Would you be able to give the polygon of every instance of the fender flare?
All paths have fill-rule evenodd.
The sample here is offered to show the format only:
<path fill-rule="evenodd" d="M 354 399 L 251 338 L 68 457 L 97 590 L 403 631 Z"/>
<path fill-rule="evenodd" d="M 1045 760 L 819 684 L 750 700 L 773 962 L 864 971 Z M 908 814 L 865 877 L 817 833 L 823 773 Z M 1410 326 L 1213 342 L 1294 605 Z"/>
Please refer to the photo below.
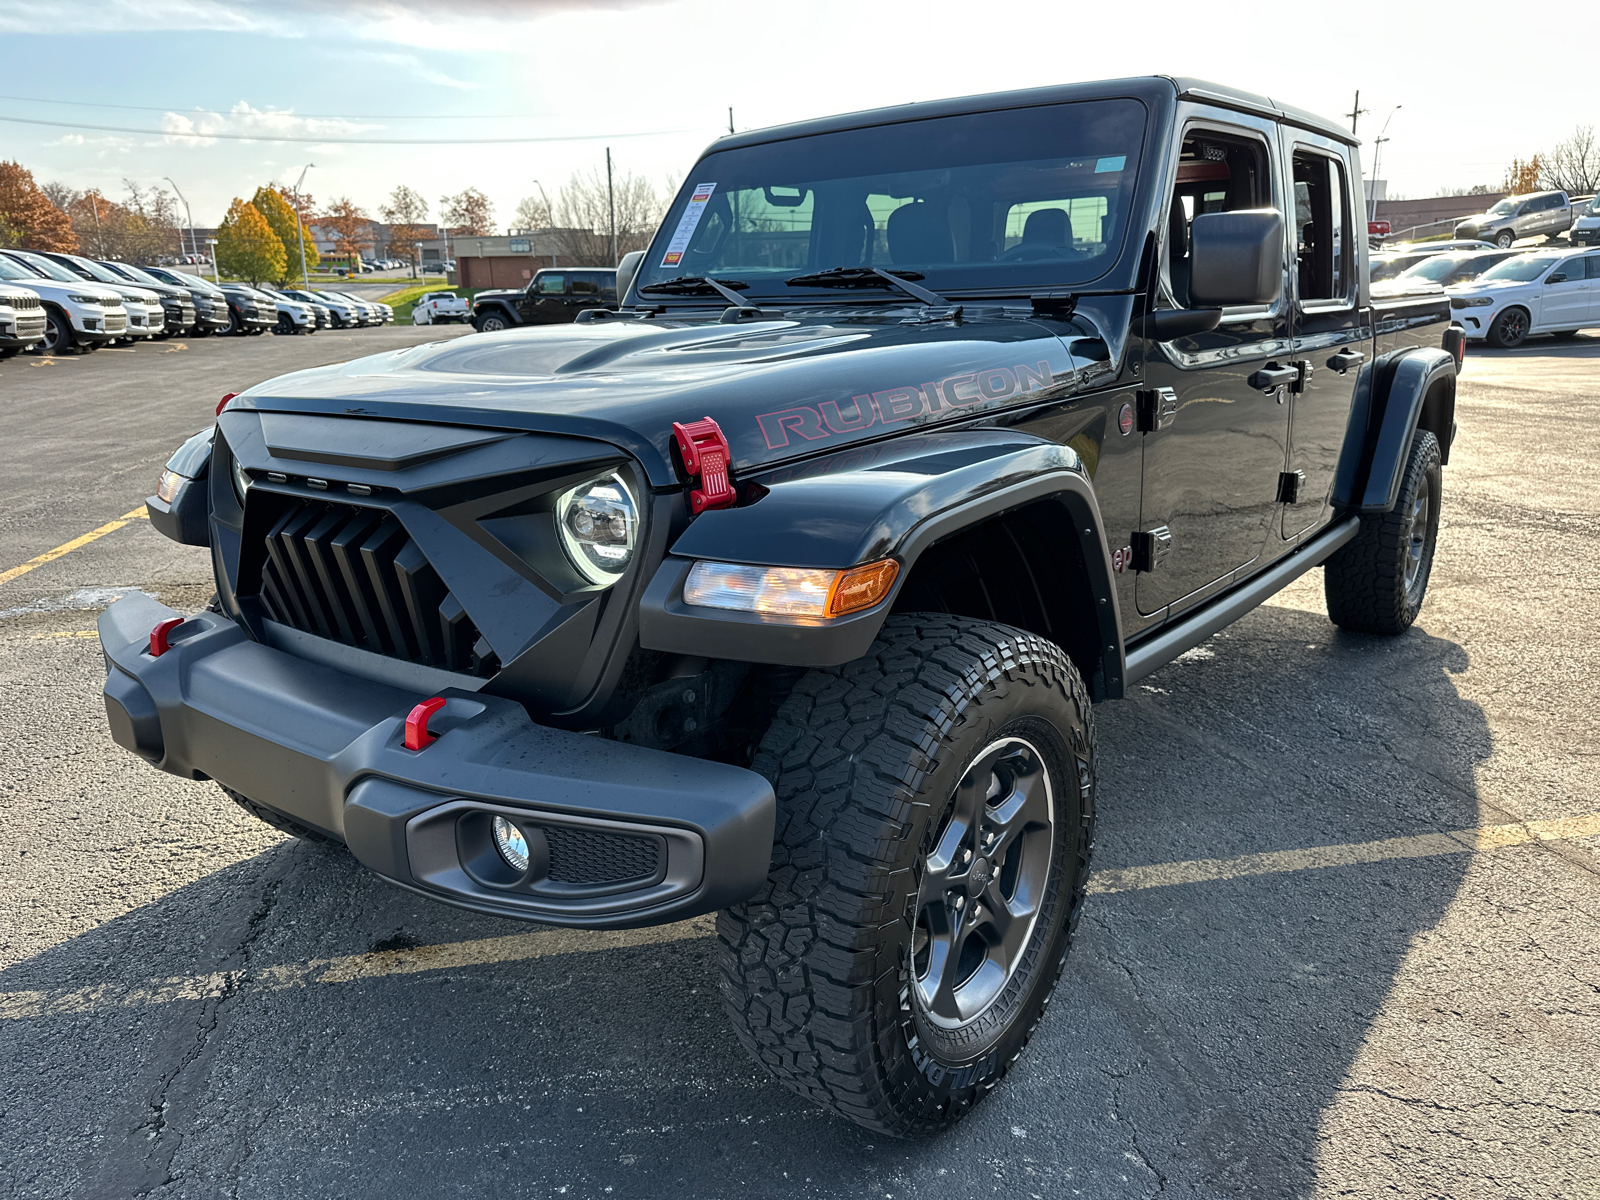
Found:
<path fill-rule="evenodd" d="M 1434 433 L 1439 442 L 1442 461 L 1447 462 L 1455 429 L 1456 359 L 1448 351 L 1436 348 L 1414 348 L 1363 368 L 1357 383 L 1347 435 L 1335 477 L 1332 504 L 1341 511 L 1359 513 L 1389 512 L 1394 506 L 1415 430 L 1421 427 Z"/>
<path fill-rule="evenodd" d="M 1099 626 L 1099 667 L 1106 696 L 1120 696 L 1125 672 L 1120 620 L 1111 559 L 1092 482 L 1083 462 L 1071 448 L 1022 434 L 977 430 L 951 435 L 932 435 L 841 454 L 758 480 L 767 491 L 755 504 L 703 513 L 680 536 L 647 585 L 639 610 L 639 638 L 643 648 L 720 659 L 809 667 L 838 665 L 862 656 L 871 645 L 921 554 L 934 544 L 993 517 L 1040 502 L 1058 503 L 1081 552 Z M 696 560 L 814 568 L 845 568 L 884 558 L 895 558 L 902 566 L 889 596 L 869 610 L 834 619 L 788 617 L 688 606 L 681 599 L 686 576 Z"/>
<path fill-rule="evenodd" d="M 497 310 L 504 315 L 510 325 L 515 326 L 523 323 L 517 313 L 503 301 L 497 299 L 485 301 L 480 305 L 474 304 L 470 315 L 473 324 L 476 325 L 478 318 L 492 309 Z"/>

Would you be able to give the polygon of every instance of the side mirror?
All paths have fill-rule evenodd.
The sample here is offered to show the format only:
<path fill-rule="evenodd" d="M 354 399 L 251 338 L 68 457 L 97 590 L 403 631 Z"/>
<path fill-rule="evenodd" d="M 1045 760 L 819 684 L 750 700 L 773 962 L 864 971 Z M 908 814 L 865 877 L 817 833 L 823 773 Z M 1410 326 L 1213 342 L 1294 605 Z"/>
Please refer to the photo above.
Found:
<path fill-rule="evenodd" d="M 1567 281 L 1568 277 L 1565 272 L 1560 271 L 1551 273 L 1544 282 L 1548 285 Z"/>
<path fill-rule="evenodd" d="M 1277 210 L 1263 209 L 1197 215 L 1191 223 L 1191 262 L 1190 297 L 1195 306 L 1216 306 L 1270 304 L 1280 297 L 1284 284 L 1284 220 Z"/>
<path fill-rule="evenodd" d="M 616 287 L 619 304 L 625 299 L 637 274 L 644 257 L 645 251 L 633 251 L 624 255 L 617 266 Z"/>

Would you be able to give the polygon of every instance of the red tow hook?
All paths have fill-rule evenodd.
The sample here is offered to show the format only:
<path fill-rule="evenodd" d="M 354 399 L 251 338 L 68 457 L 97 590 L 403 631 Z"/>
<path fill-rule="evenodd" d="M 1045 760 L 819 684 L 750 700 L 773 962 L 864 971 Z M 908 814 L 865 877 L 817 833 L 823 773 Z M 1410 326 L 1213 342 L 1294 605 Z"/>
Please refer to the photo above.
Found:
<path fill-rule="evenodd" d="M 437 735 L 432 734 L 428 727 L 429 720 L 433 714 L 446 705 L 447 701 L 444 697 L 433 697 L 418 704 L 410 711 L 405 722 L 403 743 L 406 749 L 417 753 L 437 740 Z"/>
<path fill-rule="evenodd" d="M 186 618 L 182 617 L 175 617 L 161 621 L 153 627 L 149 639 L 149 653 L 151 657 L 159 658 L 170 649 L 169 636 L 173 630 L 185 622 Z"/>
<path fill-rule="evenodd" d="M 696 515 L 708 509 L 730 507 L 736 502 L 736 494 L 729 478 L 731 451 L 727 439 L 714 419 L 708 417 L 686 424 L 674 422 L 672 427 L 691 486 L 690 505 L 692 514 Z"/>

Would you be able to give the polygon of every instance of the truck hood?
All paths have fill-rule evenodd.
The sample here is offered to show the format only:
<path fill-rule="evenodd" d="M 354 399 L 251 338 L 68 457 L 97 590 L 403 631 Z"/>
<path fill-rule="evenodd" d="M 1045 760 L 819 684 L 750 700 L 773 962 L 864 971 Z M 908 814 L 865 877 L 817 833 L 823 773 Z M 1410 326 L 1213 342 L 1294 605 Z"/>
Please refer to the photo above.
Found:
<path fill-rule="evenodd" d="M 736 473 L 771 466 L 920 428 L 987 417 L 1002 410 L 1060 400 L 1112 381 L 1121 353 L 1109 350 L 1090 316 L 1082 311 L 1066 321 L 1034 317 L 1028 307 L 995 307 L 960 321 L 923 321 L 917 308 L 828 310 L 791 318 L 722 324 L 714 318 L 617 319 L 471 335 L 286 375 L 251 388 L 233 402 L 240 407 L 567 434 L 605 440 L 636 456 L 655 486 L 673 486 L 672 424 L 713 417 L 729 439 Z M 1131 299 L 1115 296 L 1111 322 L 1126 331 Z"/>

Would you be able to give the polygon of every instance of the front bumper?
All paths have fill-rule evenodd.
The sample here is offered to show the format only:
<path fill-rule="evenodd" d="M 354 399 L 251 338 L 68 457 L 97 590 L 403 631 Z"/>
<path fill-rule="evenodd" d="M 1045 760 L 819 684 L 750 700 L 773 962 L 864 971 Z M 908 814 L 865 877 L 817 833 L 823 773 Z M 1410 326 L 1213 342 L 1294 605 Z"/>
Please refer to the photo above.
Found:
<path fill-rule="evenodd" d="M 148 598 L 130 596 L 111 606 L 98 622 L 107 668 L 105 702 L 113 739 L 166 771 L 191 779 L 213 779 L 262 804 L 343 840 L 362 863 L 396 884 L 462 908 L 559 925 L 605 929 L 660 924 L 727 907 L 751 896 L 768 874 L 776 804 L 770 784 L 751 771 L 535 725 L 520 705 L 499 697 L 451 689 L 429 725 L 437 740 L 416 753 L 403 746 L 405 717 L 424 697 L 253 642 L 233 621 L 209 612 L 194 615 L 171 633 L 170 649 L 157 658 L 148 653 L 152 627 L 180 614 Z M 514 873 L 494 849 L 487 830 L 495 814 L 515 820 L 533 848 L 528 872 Z"/>

